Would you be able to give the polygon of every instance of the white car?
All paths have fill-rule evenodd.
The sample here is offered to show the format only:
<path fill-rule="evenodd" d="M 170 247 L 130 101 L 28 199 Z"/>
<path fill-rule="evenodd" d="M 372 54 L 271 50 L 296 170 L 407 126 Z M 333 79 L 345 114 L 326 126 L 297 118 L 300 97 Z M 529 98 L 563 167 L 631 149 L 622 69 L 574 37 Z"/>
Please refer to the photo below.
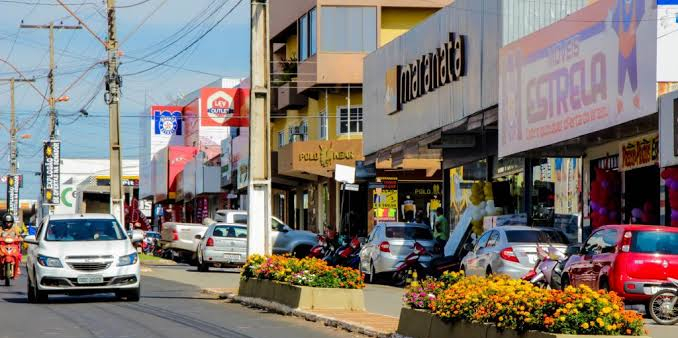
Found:
<path fill-rule="evenodd" d="M 247 226 L 240 224 L 233 224 L 217 223 L 210 226 L 207 230 L 204 236 L 196 235 L 196 239 L 200 240 L 198 248 L 198 270 L 202 272 L 208 271 L 210 267 L 240 267 L 245 264 L 247 256 Z"/>
<path fill-rule="evenodd" d="M 26 262 L 27 267 L 28 301 L 32 303 L 46 302 L 49 294 L 76 294 L 115 293 L 118 298 L 125 298 L 129 301 L 138 301 L 140 297 L 140 265 L 138 256 L 130 238 L 112 215 L 104 214 L 77 214 L 75 215 L 52 215 L 44 218 L 37 231 L 35 236 L 27 236 L 24 241 L 29 244 Z"/>

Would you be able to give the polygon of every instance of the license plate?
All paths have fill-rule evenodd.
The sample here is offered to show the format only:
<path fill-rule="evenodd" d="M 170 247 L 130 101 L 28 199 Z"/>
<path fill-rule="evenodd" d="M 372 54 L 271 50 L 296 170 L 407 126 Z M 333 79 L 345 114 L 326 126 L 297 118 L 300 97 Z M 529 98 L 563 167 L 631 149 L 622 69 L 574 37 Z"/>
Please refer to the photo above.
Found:
<path fill-rule="evenodd" d="M 227 260 L 232 261 L 239 261 L 241 260 L 241 256 L 236 254 L 224 254 L 224 258 Z"/>
<path fill-rule="evenodd" d="M 103 283 L 103 276 L 99 275 L 90 275 L 88 276 L 81 276 L 77 277 L 77 280 L 78 284 L 98 284 Z"/>
<path fill-rule="evenodd" d="M 669 287 L 653 286 L 651 287 L 645 287 L 644 289 L 644 293 L 647 295 L 653 295 L 663 290 L 676 290 Z"/>

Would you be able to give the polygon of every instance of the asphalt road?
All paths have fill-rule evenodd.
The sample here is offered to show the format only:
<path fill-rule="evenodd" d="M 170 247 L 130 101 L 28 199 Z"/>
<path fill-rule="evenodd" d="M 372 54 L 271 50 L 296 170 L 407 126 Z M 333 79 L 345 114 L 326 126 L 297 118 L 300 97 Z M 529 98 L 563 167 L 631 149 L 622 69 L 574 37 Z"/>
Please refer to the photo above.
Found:
<path fill-rule="evenodd" d="M 357 337 L 349 333 L 324 327 L 295 318 L 282 316 L 223 302 L 201 293 L 198 287 L 172 281 L 145 276 L 142 279 L 142 300 L 137 303 L 118 301 L 111 295 L 73 297 L 61 296 L 50 296 L 49 304 L 28 304 L 26 300 L 26 280 L 22 277 L 9 287 L 0 286 L 0 338 L 48 337 L 89 338 L 139 337 L 148 338 L 160 337 L 181 338 L 223 337 L 228 338 L 269 338 L 326 337 L 330 338 Z"/>

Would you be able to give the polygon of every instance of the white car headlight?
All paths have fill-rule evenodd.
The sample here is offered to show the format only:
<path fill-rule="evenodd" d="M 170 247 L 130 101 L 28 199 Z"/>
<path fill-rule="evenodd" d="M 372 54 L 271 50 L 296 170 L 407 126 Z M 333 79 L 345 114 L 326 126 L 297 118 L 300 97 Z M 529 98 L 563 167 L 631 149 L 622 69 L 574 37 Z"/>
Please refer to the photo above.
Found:
<path fill-rule="evenodd" d="M 38 258 L 38 262 L 41 266 L 57 268 L 62 268 L 63 266 L 58 258 L 49 257 L 47 256 L 39 255 Z"/>
<path fill-rule="evenodd" d="M 133 253 L 128 255 L 127 255 L 119 257 L 118 262 L 118 266 L 124 266 L 136 264 L 138 261 L 138 256 L 136 252 Z"/>

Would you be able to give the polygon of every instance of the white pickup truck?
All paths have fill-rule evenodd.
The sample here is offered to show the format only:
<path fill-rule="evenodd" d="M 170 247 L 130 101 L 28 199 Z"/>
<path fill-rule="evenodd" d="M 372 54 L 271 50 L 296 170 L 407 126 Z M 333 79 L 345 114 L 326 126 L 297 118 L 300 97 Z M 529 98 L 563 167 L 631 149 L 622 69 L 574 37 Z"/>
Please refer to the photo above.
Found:
<path fill-rule="evenodd" d="M 200 240 L 196 239 L 196 235 L 204 236 L 208 226 L 203 224 L 195 223 L 167 222 L 162 225 L 160 240 L 160 243 L 163 249 L 172 251 L 172 257 L 176 259 L 178 258 L 191 263 L 195 263 L 197 257 L 196 253 Z"/>
<path fill-rule="evenodd" d="M 270 234 L 273 245 L 272 250 L 274 254 L 291 254 L 297 257 L 305 257 L 314 246 L 318 244 L 318 238 L 317 234 L 307 231 L 293 229 L 274 216 L 271 216 L 271 230 Z M 232 224 L 242 224 L 247 225 L 248 217 L 247 211 L 241 210 L 224 210 L 216 211 L 215 221 Z"/>

